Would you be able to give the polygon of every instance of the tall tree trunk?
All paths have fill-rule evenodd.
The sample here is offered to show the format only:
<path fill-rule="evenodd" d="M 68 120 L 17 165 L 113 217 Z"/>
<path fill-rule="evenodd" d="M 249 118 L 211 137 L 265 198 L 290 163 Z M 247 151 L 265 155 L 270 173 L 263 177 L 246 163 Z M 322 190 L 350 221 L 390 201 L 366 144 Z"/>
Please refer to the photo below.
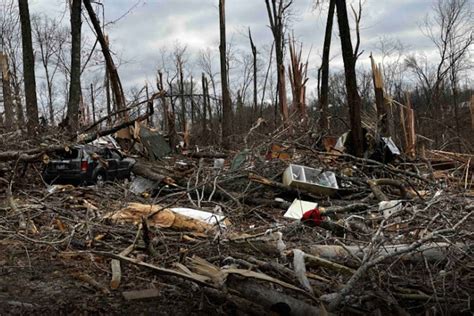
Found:
<path fill-rule="evenodd" d="M 321 81 L 319 101 L 320 111 L 320 117 L 319 124 L 320 128 L 323 133 L 329 131 L 328 110 L 329 100 L 328 96 L 329 90 L 329 66 L 330 50 L 332 33 L 334 12 L 335 8 L 335 0 L 330 0 L 324 40 L 322 61 L 321 68 Z"/>
<path fill-rule="evenodd" d="M 52 81 L 50 77 L 48 68 L 46 66 L 45 68 L 45 72 L 47 84 L 48 96 L 48 102 L 49 120 L 49 124 L 52 126 L 54 126 L 55 122 L 54 117 L 53 98 L 53 88 Z"/>
<path fill-rule="evenodd" d="M 109 76 L 107 68 L 106 67 L 105 73 L 104 84 L 106 95 L 106 100 L 107 114 L 109 117 L 112 112 L 111 100 L 110 87 L 110 83 Z"/>
<path fill-rule="evenodd" d="M 277 70 L 277 86 L 279 105 L 280 114 L 283 121 L 286 125 L 289 117 L 286 92 L 286 87 L 284 59 L 284 27 L 283 22 L 285 11 L 289 6 L 284 7 L 283 0 L 279 0 L 278 7 L 275 0 L 271 0 L 271 5 L 269 0 L 266 0 L 267 11 L 270 23 L 270 27 L 274 36 Z"/>
<path fill-rule="evenodd" d="M 93 124 L 95 124 L 96 120 L 96 111 L 95 106 L 94 89 L 92 82 L 90 85 L 90 94 L 91 100 L 92 114 Z"/>
<path fill-rule="evenodd" d="M 27 117 L 27 129 L 29 135 L 34 135 L 39 125 L 36 89 L 34 62 L 34 57 L 32 44 L 31 27 L 28 3 L 28 0 L 19 0 L 19 7 L 22 39 L 23 61 L 23 68 Z"/>
<path fill-rule="evenodd" d="M 191 75 L 190 86 L 190 92 L 191 110 L 191 123 L 194 124 L 195 120 L 195 110 L 194 93 L 194 83 L 193 78 Z"/>
<path fill-rule="evenodd" d="M 201 134 L 204 140 L 206 140 L 207 136 L 207 97 L 206 93 L 207 91 L 205 75 L 203 71 L 202 76 L 202 89 L 203 99 L 202 118 L 201 122 L 202 126 L 201 128 L 202 130 Z"/>
<path fill-rule="evenodd" d="M 211 105 L 211 99 L 209 91 L 209 82 L 206 76 L 205 79 L 206 93 L 207 101 L 207 105 L 209 120 L 209 126 L 212 133 L 214 133 L 215 129 L 213 121 L 213 117 Z"/>
<path fill-rule="evenodd" d="M 183 66 L 182 62 L 178 62 L 179 77 L 180 95 L 181 111 L 181 115 L 182 131 L 185 132 L 186 130 L 186 109 L 185 98 L 184 93 L 185 95 L 184 87 L 184 83 Z"/>
<path fill-rule="evenodd" d="M 14 124 L 14 107 L 12 93 L 11 89 L 10 76 L 8 62 L 8 58 L 6 54 L 0 53 L 0 64 L 2 77 L 2 83 L 3 103 L 5 115 L 5 127 L 9 130 L 13 128 Z"/>
<path fill-rule="evenodd" d="M 70 87 L 69 85 L 69 98 L 67 112 L 67 123 L 71 132 L 75 133 L 79 127 L 79 106 L 81 95 L 81 84 L 80 80 L 81 72 L 81 23 L 82 25 L 81 16 L 81 0 L 73 0 L 71 10 L 71 33 L 72 37 L 71 58 Z M 81 114 L 85 116 L 85 113 Z"/>
<path fill-rule="evenodd" d="M 109 50 L 107 41 L 103 33 L 101 28 L 100 23 L 92 7 L 90 0 L 83 0 L 84 5 L 87 11 L 97 36 L 97 38 L 101 46 L 104 57 L 109 74 L 111 86 L 115 99 L 117 110 L 125 109 L 125 99 L 122 87 L 118 73 Z"/>
<path fill-rule="evenodd" d="M 346 0 L 335 0 L 336 4 L 338 21 L 344 65 L 346 83 L 347 97 L 349 109 L 351 132 L 351 151 L 357 156 L 362 157 L 364 152 L 364 142 L 361 121 L 361 99 L 358 92 L 355 68 L 355 63 L 356 59 L 353 51 L 346 4 Z"/>
<path fill-rule="evenodd" d="M 228 80 L 226 60 L 226 36 L 225 13 L 225 0 L 219 0 L 219 13 L 220 35 L 220 47 L 219 45 L 220 53 L 221 81 L 222 89 L 222 146 L 227 149 L 230 147 L 230 141 L 232 118 L 232 109 L 231 102 L 228 85 Z"/>
<path fill-rule="evenodd" d="M 253 114 L 255 118 L 258 114 L 258 103 L 257 76 L 257 50 L 252 38 L 250 28 L 249 29 L 249 38 L 252 52 L 253 60 L 253 99 L 254 107 Z"/>

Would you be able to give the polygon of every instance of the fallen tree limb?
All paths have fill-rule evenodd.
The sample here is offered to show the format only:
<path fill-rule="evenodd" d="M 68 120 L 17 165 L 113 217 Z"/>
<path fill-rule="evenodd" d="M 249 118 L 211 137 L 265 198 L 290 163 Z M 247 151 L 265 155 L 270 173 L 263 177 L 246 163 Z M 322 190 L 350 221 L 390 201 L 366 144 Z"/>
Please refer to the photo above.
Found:
<path fill-rule="evenodd" d="M 384 250 L 387 246 L 381 245 L 377 251 L 365 254 L 361 265 L 348 281 L 341 291 L 339 291 L 333 301 L 330 303 L 329 308 L 332 311 L 338 309 L 345 298 L 353 289 L 361 278 L 373 267 L 391 258 L 405 256 L 422 252 L 422 256 L 426 261 L 429 253 L 423 253 L 431 248 L 427 247 L 439 247 L 437 243 L 431 242 L 435 239 L 445 234 L 456 233 L 459 227 L 472 215 L 474 211 L 469 212 L 463 218 L 450 228 L 442 229 L 430 233 L 409 245 L 403 245 L 403 247 L 394 249 L 390 252 L 380 254 L 380 250 Z M 369 248 L 372 248 L 379 234 L 380 236 L 382 224 L 379 229 L 372 239 Z M 454 246 L 462 247 L 463 244 L 457 244 Z M 449 243 L 445 243 L 448 247 L 453 245 Z M 464 245 L 471 248 L 472 248 L 472 245 Z"/>
<path fill-rule="evenodd" d="M 344 273 L 350 275 L 354 274 L 355 270 L 340 264 L 315 256 L 306 253 L 305 252 L 304 257 L 308 263 L 308 266 L 319 266 L 330 269 L 335 271 Z"/>
<path fill-rule="evenodd" d="M 442 242 L 444 243 L 429 243 L 421 245 L 416 249 L 418 251 L 407 254 L 402 257 L 403 260 L 412 261 L 419 261 L 425 258 L 429 261 L 437 261 L 445 259 L 449 248 L 455 246 L 461 249 L 466 250 L 472 246 L 464 244 L 459 244 L 451 245 L 453 244 Z M 354 256 L 360 258 L 364 257 L 364 249 L 357 246 L 346 246 L 344 247 L 336 245 L 314 245 L 309 247 L 307 252 L 312 255 L 328 260 L 341 261 L 350 256 Z M 386 245 L 380 248 L 377 254 L 381 256 L 393 255 L 398 253 L 403 254 L 410 246 L 410 244 L 402 244 L 398 245 Z"/>
<path fill-rule="evenodd" d="M 380 201 L 388 201 L 389 199 L 381 189 L 380 186 L 385 185 L 392 186 L 397 187 L 400 193 L 400 196 L 403 200 L 407 198 L 407 192 L 405 187 L 402 182 L 399 181 L 394 179 L 376 179 L 374 180 L 369 180 L 367 181 L 375 197 Z"/>
<path fill-rule="evenodd" d="M 343 206 L 339 206 L 321 207 L 319 208 L 322 213 L 327 215 L 336 213 L 340 213 L 353 212 L 363 211 L 369 208 L 370 206 L 369 204 L 363 203 L 354 203 L 347 205 Z"/>
<path fill-rule="evenodd" d="M 264 287 L 252 280 L 247 280 L 233 277 L 230 278 L 228 286 L 237 291 L 243 296 L 259 303 L 267 309 L 277 312 L 276 315 L 320 315 L 320 309 L 303 301 L 278 291 Z M 289 313 L 283 313 L 278 309 L 284 307 L 289 307 Z"/>
<path fill-rule="evenodd" d="M 162 275 L 174 276 L 188 280 L 205 287 L 214 287 L 210 282 L 209 284 L 210 279 L 206 277 L 202 276 L 198 277 L 189 275 L 184 273 L 169 269 L 160 267 L 147 263 L 131 258 L 107 252 L 97 251 L 92 251 L 90 252 L 96 255 L 110 258 L 115 259 L 142 267 Z"/>
<path fill-rule="evenodd" d="M 135 122 L 139 122 L 147 119 L 150 115 L 150 113 L 147 113 L 135 119 L 126 121 L 112 127 L 108 129 L 103 130 L 92 133 L 86 134 L 82 134 L 78 136 L 78 142 L 84 144 L 89 143 L 95 140 L 100 137 L 106 136 L 117 132 L 127 127 L 131 126 L 135 124 Z"/>
<path fill-rule="evenodd" d="M 93 133 L 78 135 L 78 143 L 70 143 L 59 145 L 42 146 L 22 151 L 8 151 L 0 152 L 0 162 L 3 162 L 17 160 L 21 162 L 28 162 L 40 160 L 43 154 L 60 150 L 62 150 L 67 147 L 72 147 L 77 144 L 84 144 L 89 143 L 95 140 L 100 137 L 106 136 L 114 133 L 122 129 L 135 124 L 136 121 L 140 121 L 144 120 L 148 118 L 150 114 L 148 113 L 141 116 L 136 119 L 124 122 L 117 125 L 108 129 L 107 129 Z"/>

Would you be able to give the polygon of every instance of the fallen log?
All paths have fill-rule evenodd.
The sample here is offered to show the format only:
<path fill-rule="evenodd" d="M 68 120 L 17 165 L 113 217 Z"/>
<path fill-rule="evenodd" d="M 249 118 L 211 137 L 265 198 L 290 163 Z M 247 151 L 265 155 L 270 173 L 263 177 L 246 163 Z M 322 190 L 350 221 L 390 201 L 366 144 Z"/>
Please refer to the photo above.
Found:
<path fill-rule="evenodd" d="M 191 152 L 187 154 L 186 155 L 190 157 L 199 159 L 202 158 L 206 158 L 210 159 L 215 158 L 227 158 L 228 156 L 227 154 L 223 153 L 204 152 Z"/>
<path fill-rule="evenodd" d="M 8 151 L 0 152 L 0 162 L 13 161 L 19 161 L 28 162 L 40 160 L 44 154 L 56 151 L 61 150 L 67 147 L 72 147 L 77 144 L 84 144 L 89 143 L 95 140 L 100 137 L 106 136 L 114 133 L 122 129 L 135 124 L 135 121 L 141 121 L 146 119 L 151 114 L 147 113 L 133 120 L 127 121 L 105 130 L 99 131 L 92 133 L 79 135 L 77 143 L 73 143 L 75 142 L 60 145 L 40 146 L 39 147 L 26 150 L 20 150 Z"/>
<path fill-rule="evenodd" d="M 304 258 L 307 263 L 308 266 L 320 266 L 337 272 L 341 272 L 346 274 L 351 275 L 356 271 L 346 266 L 328 260 L 323 258 L 305 253 L 304 254 Z M 293 256 L 293 251 L 291 251 L 287 253 L 287 257 L 292 258 Z"/>
<path fill-rule="evenodd" d="M 174 179 L 170 177 L 161 174 L 155 171 L 150 164 L 139 161 L 137 161 L 132 168 L 132 172 L 136 175 L 138 175 L 148 179 L 152 181 L 155 181 L 159 183 L 163 182 L 169 185 L 174 185 L 175 183 Z"/>
<path fill-rule="evenodd" d="M 43 154 L 63 149 L 68 145 L 52 145 L 50 146 L 44 146 L 27 150 L 21 151 L 5 151 L 0 153 L 0 162 L 13 161 L 24 161 L 26 162 L 40 160 Z"/>
<path fill-rule="evenodd" d="M 261 285 L 252 280 L 249 280 L 233 277 L 228 280 L 228 287 L 238 292 L 242 296 L 252 301 L 257 302 L 265 308 L 272 311 L 277 315 L 320 315 L 320 309 L 303 301 L 273 289 L 268 288 Z"/>
<path fill-rule="evenodd" d="M 380 187 L 380 186 L 384 185 L 393 186 L 397 188 L 398 188 L 400 196 L 403 200 L 407 198 L 407 192 L 405 187 L 402 182 L 392 179 L 376 179 L 374 180 L 369 180 L 367 181 L 375 197 L 380 201 L 385 201 L 389 200 L 387 196 L 383 192 Z"/>
<path fill-rule="evenodd" d="M 437 261 L 444 260 L 447 256 L 450 249 L 457 247 L 465 251 L 473 246 L 463 244 L 437 243 L 428 243 L 419 247 L 416 252 L 413 252 L 401 255 L 401 260 L 412 261 L 419 261 L 425 258 L 429 261 Z M 364 258 L 364 249 L 357 246 L 346 246 L 344 247 L 336 245 L 313 245 L 306 251 L 311 255 L 328 260 L 335 261 L 342 261 L 351 256 L 353 257 Z M 378 256 L 384 256 L 401 252 L 411 246 L 408 244 L 402 244 L 398 245 L 385 245 L 378 250 Z"/>
<path fill-rule="evenodd" d="M 105 215 L 104 218 L 119 222 L 128 222 L 137 225 L 142 223 L 142 218 L 147 218 L 150 227 L 169 228 L 184 231 L 191 231 L 199 233 L 204 233 L 212 229 L 213 226 L 203 221 L 194 219 L 190 217 L 174 212 L 170 209 L 164 208 L 158 205 L 149 205 L 137 203 L 129 203 L 126 207 L 115 212 Z"/>
<path fill-rule="evenodd" d="M 147 113 L 143 115 L 136 118 L 137 119 L 128 120 L 112 127 L 107 129 L 91 133 L 78 135 L 78 142 L 82 144 L 90 143 L 100 137 L 106 136 L 117 132 L 123 129 L 133 125 L 136 123 L 134 122 L 139 122 L 147 119 L 150 115 L 150 113 Z"/>

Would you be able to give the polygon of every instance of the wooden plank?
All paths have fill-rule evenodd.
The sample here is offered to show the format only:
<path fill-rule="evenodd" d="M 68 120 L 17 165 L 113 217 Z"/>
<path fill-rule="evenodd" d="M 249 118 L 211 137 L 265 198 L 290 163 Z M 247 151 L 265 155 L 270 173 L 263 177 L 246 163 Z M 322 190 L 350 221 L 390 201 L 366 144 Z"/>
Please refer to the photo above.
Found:
<path fill-rule="evenodd" d="M 160 292 L 157 288 L 151 288 L 149 289 L 138 290 L 122 292 L 123 297 L 128 301 L 133 300 L 145 299 L 157 297 L 159 296 Z"/>

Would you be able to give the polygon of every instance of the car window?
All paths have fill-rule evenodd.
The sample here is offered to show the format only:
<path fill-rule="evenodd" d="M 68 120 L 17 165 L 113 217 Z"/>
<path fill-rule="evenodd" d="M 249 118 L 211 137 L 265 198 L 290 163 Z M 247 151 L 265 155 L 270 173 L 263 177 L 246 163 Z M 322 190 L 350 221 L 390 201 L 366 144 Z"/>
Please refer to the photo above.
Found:
<path fill-rule="evenodd" d="M 121 160 L 121 156 L 116 152 L 114 151 L 109 152 L 111 153 L 111 158 L 119 160 Z"/>
<path fill-rule="evenodd" d="M 57 151 L 53 153 L 54 158 L 67 160 L 80 158 L 79 157 L 80 150 L 79 150 L 76 148 L 69 148 L 69 150 L 68 151 L 64 150 Z"/>

